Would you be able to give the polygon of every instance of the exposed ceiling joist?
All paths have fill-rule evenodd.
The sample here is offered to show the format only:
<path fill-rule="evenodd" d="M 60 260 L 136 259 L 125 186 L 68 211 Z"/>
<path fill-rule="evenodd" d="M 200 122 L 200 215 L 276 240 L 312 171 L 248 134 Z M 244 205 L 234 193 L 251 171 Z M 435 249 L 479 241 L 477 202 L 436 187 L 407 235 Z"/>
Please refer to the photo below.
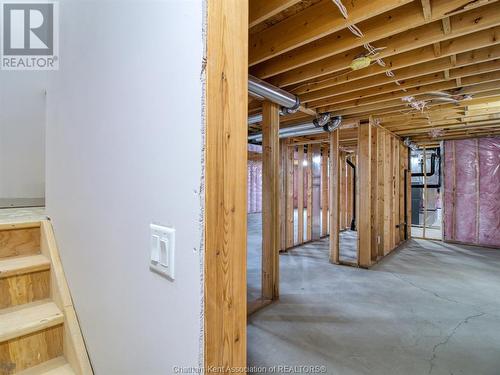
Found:
<path fill-rule="evenodd" d="M 250 28 L 272 17 L 299 2 L 301 0 L 250 0 L 249 5 L 249 26 Z"/>
<path fill-rule="evenodd" d="M 345 20 L 335 5 L 331 0 L 324 0 L 319 3 L 306 9 L 299 13 L 282 21 L 275 25 L 257 34 L 251 34 L 249 41 L 249 65 L 251 66 L 293 49 L 314 41 L 327 35 L 346 28 L 349 24 L 358 23 L 373 16 L 410 2 L 413 0 L 353 0 L 346 2 L 345 6 L 349 15 L 349 21 Z"/>
<path fill-rule="evenodd" d="M 458 60 L 453 66 L 447 57 L 442 58 L 404 68 L 398 69 L 393 71 L 395 75 L 402 83 L 406 80 L 438 72 L 456 67 L 460 70 L 462 68 L 500 58 L 500 45 L 488 47 L 482 49 L 470 51 L 459 55 Z M 309 90 L 295 90 L 300 96 L 303 101 L 307 102 L 333 96 L 370 88 L 394 82 L 394 78 L 389 77 L 383 73 L 378 75 L 361 79 L 351 82 L 341 83 L 319 90 L 314 90 L 314 86 Z"/>
<path fill-rule="evenodd" d="M 259 77 L 300 97 L 304 112 L 280 117 L 281 126 L 285 127 L 313 119 L 317 113 L 328 112 L 342 116 L 345 122 L 366 121 L 371 115 L 379 120 L 382 127 L 400 136 L 411 136 L 414 141 L 436 144 L 440 139 L 497 134 L 500 130 L 500 0 L 416 0 L 412 1 L 380 0 L 343 0 L 347 14 L 331 0 L 250 0 L 250 72 Z M 294 138 L 292 142 L 323 142 L 327 133 Z M 360 57 L 370 56 L 372 64 L 352 70 L 352 61 Z M 354 147 L 357 141 L 356 130 L 343 139 L 345 147 Z M 251 100 L 249 113 L 260 111 L 260 101 Z M 252 124 L 251 131 L 259 131 L 261 124 Z"/>

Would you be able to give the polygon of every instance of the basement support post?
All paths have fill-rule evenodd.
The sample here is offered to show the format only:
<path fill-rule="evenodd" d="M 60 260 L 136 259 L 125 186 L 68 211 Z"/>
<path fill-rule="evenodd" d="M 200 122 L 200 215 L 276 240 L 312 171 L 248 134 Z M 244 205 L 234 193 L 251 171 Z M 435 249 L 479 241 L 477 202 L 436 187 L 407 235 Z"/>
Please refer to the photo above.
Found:
<path fill-rule="evenodd" d="M 339 232 L 340 206 L 339 208 L 340 200 L 340 163 L 339 156 L 340 158 L 339 145 L 339 128 L 330 133 L 330 161 L 329 165 L 330 171 L 330 181 L 329 185 L 330 189 L 330 207 L 329 211 L 330 217 L 330 238 L 329 242 L 330 254 L 330 263 L 339 264 Z"/>
<path fill-rule="evenodd" d="M 263 136 L 262 174 L 262 228 L 263 232 L 262 249 L 262 296 L 264 300 L 272 300 L 277 299 L 279 295 L 278 284 L 278 268 L 280 241 L 280 199 L 279 160 L 280 156 L 279 147 L 279 112 L 280 108 L 278 104 L 265 101 L 262 108 L 263 112 L 262 132 Z"/>
<path fill-rule="evenodd" d="M 359 256 L 358 261 L 360 267 L 368 268 L 371 264 L 371 241 L 372 223 L 371 180 L 372 170 L 371 166 L 372 136 L 372 126 L 370 122 L 365 123 L 360 123 L 358 129 L 358 150 L 359 202 L 358 229 L 358 248 Z"/>
<path fill-rule="evenodd" d="M 248 1 L 213 0 L 207 3 L 207 28 L 205 110 L 205 160 L 204 260 L 204 366 L 218 368 L 244 368 L 247 364 L 247 304 L 246 271 L 247 225 L 247 196 L 248 62 Z"/>

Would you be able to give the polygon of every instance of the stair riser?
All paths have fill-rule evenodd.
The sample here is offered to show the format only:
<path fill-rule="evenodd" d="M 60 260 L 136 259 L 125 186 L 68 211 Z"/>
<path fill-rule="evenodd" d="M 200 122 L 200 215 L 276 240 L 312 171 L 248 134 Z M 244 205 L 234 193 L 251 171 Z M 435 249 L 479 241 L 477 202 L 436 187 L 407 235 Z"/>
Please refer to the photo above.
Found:
<path fill-rule="evenodd" d="M 39 226 L 34 228 L 24 228 L 5 230 L 0 231 L 0 259 L 9 257 L 31 255 L 40 253 L 40 237 L 41 235 Z"/>
<path fill-rule="evenodd" d="M 11 307 L 49 298 L 50 296 L 50 270 L 37 272 L 0 279 L 0 309 Z"/>
<path fill-rule="evenodd" d="M 53 327 L 1 343 L 0 344 L 0 375 L 11 375 L 49 360 L 63 355 L 63 324 Z M 4 369 L 13 369 L 10 372 L 4 371 Z"/>

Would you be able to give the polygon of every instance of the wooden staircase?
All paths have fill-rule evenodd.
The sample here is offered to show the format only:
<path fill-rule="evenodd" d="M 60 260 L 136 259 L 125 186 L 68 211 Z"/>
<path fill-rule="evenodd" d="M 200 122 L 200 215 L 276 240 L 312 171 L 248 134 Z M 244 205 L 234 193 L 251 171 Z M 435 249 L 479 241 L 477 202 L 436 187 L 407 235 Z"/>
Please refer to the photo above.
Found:
<path fill-rule="evenodd" d="M 53 234 L 51 225 L 49 221 L 25 223 L 0 224 L 0 375 L 20 374 L 25 375 L 82 375 L 93 374 L 62 267 Z"/>

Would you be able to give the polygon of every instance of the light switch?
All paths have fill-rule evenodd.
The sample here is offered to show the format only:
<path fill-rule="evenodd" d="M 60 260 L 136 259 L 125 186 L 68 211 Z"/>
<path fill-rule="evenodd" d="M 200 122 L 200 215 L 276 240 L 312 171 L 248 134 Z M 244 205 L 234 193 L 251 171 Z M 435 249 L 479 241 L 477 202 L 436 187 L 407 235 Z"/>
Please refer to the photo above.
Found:
<path fill-rule="evenodd" d="M 151 237 L 151 243 L 150 268 L 154 271 L 174 281 L 174 265 L 175 243 L 175 229 L 153 224 L 150 225 Z"/>

